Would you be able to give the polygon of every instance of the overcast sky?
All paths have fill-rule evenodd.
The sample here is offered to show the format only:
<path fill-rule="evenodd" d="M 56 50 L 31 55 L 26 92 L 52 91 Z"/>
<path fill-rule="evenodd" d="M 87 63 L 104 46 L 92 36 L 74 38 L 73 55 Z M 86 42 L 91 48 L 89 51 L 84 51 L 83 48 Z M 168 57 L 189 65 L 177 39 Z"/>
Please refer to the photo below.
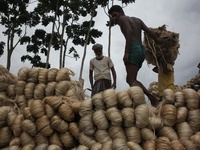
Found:
<path fill-rule="evenodd" d="M 187 81 L 194 77 L 198 72 L 197 64 L 200 62 L 200 50 L 199 46 L 200 38 L 199 39 L 200 31 L 200 0 L 190 0 L 192 1 L 184 0 L 136 0 L 136 2 L 131 4 L 124 8 L 124 11 L 127 16 L 134 16 L 139 18 L 143 20 L 148 27 L 156 28 L 165 24 L 167 25 L 167 30 L 173 32 L 179 33 L 180 46 L 178 58 L 176 59 L 174 67 L 175 71 L 175 85 L 183 85 L 187 83 Z M 113 61 L 117 74 L 117 87 L 116 91 L 125 90 L 129 88 L 125 80 L 126 76 L 125 68 L 122 60 L 124 52 L 125 40 L 118 26 L 114 26 L 112 29 L 111 50 L 111 58 Z M 108 54 L 107 50 L 108 46 L 108 29 L 105 25 L 108 18 L 104 12 L 103 8 L 98 8 L 98 16 L 94 19 L 96 20 L 95 27 L 103 32 L 103 36 L 97 39 L 96 42 L 102 44 L 104 49 L 103 53 L 107 56 Z M 138 74 L 138 80 L 140 81 L 148 88 L 150 83 L 157 80 L 157 74 L 152 71 L 153 65 L 147 65 L 147 61 L 144 61 L 143 65 Z M 78 80 L 80 72 L 81 62 L 84 48 L 80 46 L 80 49 L 77 49 L 81 58 L 77 62 L 73 59 L 67 57 L 66 63 L 66 67 L 70 69 L 75 72 L 75 76 L 71 78 L 74 80 Z M 89 77 L 89 60 L 95 56 L 91 49 L 92 45 L 87 46 L 87 52 L 86 57 L 84 63 L 83 74 L 83 78 L 85 81 L 84 88 L 90 88 Z M 12 58 L 11 73 L 16 74 L 22 66 L 26 66 L 30 67 L 29 63 L 20 63 L 20 56 L 24 54 L 24 50 L 19 49 L 13 53 Z M 53 52 L 52 50 L 50 61 L 53 67 L 58 68 L 59 60 L 59 52 Z M 6 67 L 6 55 L 0 57 L 0 64 Z M 114 4 L 119 4 L 118 0 Z M 20 54 L 19 56 L 16 54 Z M 1 36 L 2 39 L 2 33 Z"/>

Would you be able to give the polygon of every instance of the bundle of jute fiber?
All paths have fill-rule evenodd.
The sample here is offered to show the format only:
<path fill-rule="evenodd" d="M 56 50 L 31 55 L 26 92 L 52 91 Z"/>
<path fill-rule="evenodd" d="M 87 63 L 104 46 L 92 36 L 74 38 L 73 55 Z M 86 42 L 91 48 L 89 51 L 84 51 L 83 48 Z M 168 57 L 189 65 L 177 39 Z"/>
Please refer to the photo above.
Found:
<path fill-rule="evenodd" d="M 176 59 L 179 52 L 178 50 L 179 46 L 179 34 L 178 34 L 174 32 L 167 31 L 166 26 L 167 25 L 164 25 L 154 29 L 151 29 L 157 37 L 165 41 L 160 45 L 158 44 L 153 40 L 144 32 L 144 45 L 146 52 L 146 59 L 148 64 L 151 64 L 158 67 L 157 58 L 160 58 L 160 65 L 162 65 L 162 63 L 171 63 L 173 64 Z"/>
<path fill-rule="evenodd" d="M 7 91 L 7 87 L 11 84 L 13 84 L 17 82 L 17 77 L 12 74 L 5 68 L 1 65 L 0 66 L 0 86 L 1 84 L 0 88 L 0 92 L 6 92 Z"/>

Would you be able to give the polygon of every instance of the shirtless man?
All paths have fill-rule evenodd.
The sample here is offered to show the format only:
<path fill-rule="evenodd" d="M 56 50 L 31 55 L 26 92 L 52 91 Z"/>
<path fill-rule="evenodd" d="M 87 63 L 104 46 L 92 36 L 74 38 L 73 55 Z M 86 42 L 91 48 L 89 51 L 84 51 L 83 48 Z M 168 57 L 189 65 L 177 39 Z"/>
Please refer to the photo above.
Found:
<path fill-rule="evenodd" d="M 115 5 L 110 8 L 108 12 L 109 14 L 120 27 L 121 31 L 123 34 L 125 38 L 126 42 L 123 60 L 125 65 L 127 74 L 126 81 L 129 85 L 130 87 L 133 86 L 140 86 L 149 99 L 150 99 L 152 106 L 156 106 L 157 100 L 153 95 L 149 93 L 149 91 L 145 88 L 143 84 L 137 80 L 137 76 L 139 69 L 140 69 L 145 58 L 145 52 L 144 48 L 142 44 L 142 30 L 146 32 L 155 42 L 162 43 L 154 34 L 144 23 L 141 19 L 134 17 L 130 17 L 125 15 L 123 10 L 121 6 Z"/>

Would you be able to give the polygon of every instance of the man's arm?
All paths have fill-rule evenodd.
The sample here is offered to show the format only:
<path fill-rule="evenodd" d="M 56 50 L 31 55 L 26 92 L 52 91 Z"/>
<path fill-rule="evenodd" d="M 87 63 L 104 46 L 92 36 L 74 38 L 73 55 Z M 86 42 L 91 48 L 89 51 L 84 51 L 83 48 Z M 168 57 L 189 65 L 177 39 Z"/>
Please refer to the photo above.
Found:
<path fill-rule="evenodd" d="M 113 82 L 112 86 L 115 90 L 116 86 L 116 72 L 114 67 L 115 66 L 111 67 L 111 70 L 113 78 Z"/>
<path fill-rule="evenodd" d="M 146 32 L 156 43 L 161 44 L 164 42 L 165 41 L 163 41 L 156 36 L 153 31 L 150 30 L 141 19 L 141 22 L 142 30 Z"/>
<path fill-rule="evenodd" d="M 91 86 L 92 89 L 93 87 L 93 70 L 90 70 L 89 73 L 89 78 Z"/>

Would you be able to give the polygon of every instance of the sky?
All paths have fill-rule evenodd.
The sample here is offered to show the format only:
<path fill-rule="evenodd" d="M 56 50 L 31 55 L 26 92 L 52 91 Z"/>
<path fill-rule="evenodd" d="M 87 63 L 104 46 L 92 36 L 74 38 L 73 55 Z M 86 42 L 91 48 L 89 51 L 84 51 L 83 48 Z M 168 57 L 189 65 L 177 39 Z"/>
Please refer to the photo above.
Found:
<path fill-rule="evenodd" d="M 199 34 L 200 36 L 200 8 L 200 0 L 190 0 L 192 1 L 184 0 L 136 0 L 136 2 L 130 4 L 124 8 L 124 11 L 127 16 L 132 16 L 140 18 L 147 26 L 152 28 L 156 28 L 165 24 L 167 25 L 167 30 L 171 32 L 175 32 L 179 34 L 179 44 L 180 42 L 179 54 L 175 62 L 174 68 L 175 74 L 175 85 L 185 85 L 187 81 L 196 76 L 198 72 L 197 66 L 200 61 L 200 50 L 199 45 L 200 39 Z M 115 26 L 112 28 L 111 43 L 111 58 L 114 64 L 117 75 L 117 85 L 116 92 L 123 90 L 127 90 L 129 87 L 126 81 L 126 74 L 125 67 L 122 60 L 124 52 L 125 41 L 124 37 L 121 32 L 119 26 Z M 108 19 L 102 7 L 98 7 L 98 14 L 95 20 L 95 28 L 103 32 L 102 36 L 95 41 L 103 45 L 103 54 L 108 57 L 108 29 L 105 25 Z M 157 81 L 157 74 L 152 71 L 153 65 L 148 65 L 145 60 L 141 69 L 139 70 L 137 79 L 143 83 L 146 88 L 148 88 L 150 83 Z M 13 53 L 12 58 L 12 62 L 10 72 L 16 75 L 21 67 L 32 67 L 28 62 L 24 63 L 20 62 L 20 56 L 24 55 L 26 48 L 20 47 Z M 77 49 L 81 59 L 76 60 L 68 57 L 66 57 L 66 67 L 72 70 L 76 75 L 70 78 L 73 80 L 79 80 L 81 64 L 84 48 L 85 47 L 81 47 Z M 84 61 L 84 65 L 82 78 L 84 79 L 84 89 L 90 88 L 89 77 L 89 62 L 91 58 L 95 57 L 94 53 L 92 50 L 92 46 L 91 44 L 87 46 L 87 52 L 86 57 Z M 58 68 L 59 66 L 59 52 L 51 51 L 50 55 L 51 55 L 50 59 L 51 67 Z M 0 64 L 6 67 L 6 52 L 0 59 Z M 120 4 L 120 1 L 115 1 L 114 4 Z M 3 38 L 1 33 L 0 40 Z"/>

